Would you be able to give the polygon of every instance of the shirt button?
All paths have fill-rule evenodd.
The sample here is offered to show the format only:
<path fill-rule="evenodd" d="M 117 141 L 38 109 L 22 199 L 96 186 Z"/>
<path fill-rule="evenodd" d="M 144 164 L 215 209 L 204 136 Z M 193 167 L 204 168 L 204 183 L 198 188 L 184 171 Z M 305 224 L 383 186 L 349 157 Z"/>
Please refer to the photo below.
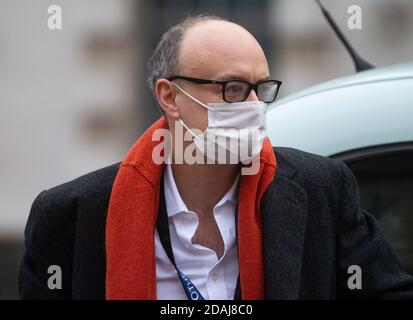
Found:
<path fill-rule="evenodd" d="M 219 278 L 219 276 L 217 272 L 213 272 L 212 275 L 212 279 L 213 281 L 217 281 Z"/>

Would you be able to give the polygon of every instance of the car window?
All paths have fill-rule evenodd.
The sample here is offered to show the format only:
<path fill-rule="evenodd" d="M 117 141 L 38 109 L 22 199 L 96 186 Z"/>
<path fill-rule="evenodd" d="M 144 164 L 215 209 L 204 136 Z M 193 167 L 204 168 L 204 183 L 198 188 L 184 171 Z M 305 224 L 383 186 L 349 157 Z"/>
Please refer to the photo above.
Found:
<path fill-rule="evenodd" d="M 383 232 L 392 245 L 399 257 L 402 264 L 408 273 L 413 274 L 413 151 L 405 151 L 388 154 L 377 154 L 359 159 L 345 161 L 356 177 L 359 185 L 361 206 L 370 213 L 374 215 L 381 223 Z"/>

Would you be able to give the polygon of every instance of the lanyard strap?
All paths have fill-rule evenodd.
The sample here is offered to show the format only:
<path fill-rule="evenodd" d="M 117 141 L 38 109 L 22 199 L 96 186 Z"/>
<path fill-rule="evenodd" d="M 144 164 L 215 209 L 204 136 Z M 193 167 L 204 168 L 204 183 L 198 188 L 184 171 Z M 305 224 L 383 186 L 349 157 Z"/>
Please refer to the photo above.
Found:
<path fill-rule="evenodd" d="M 177 268 L 174 257 L 171 243 L 169 225 L 168 216 L 167 214 L 165 200 L 163 184 L 163 179 L 161 179 L 160 188 L 160 198 L 159 211 L 157 221 L 157 228 L 159 235 L 161 243 L 168 257 L 175 268 L 178 274 L 179 278 L 187 296 L 188 300 L 205 300 L 201 293 L 191 281 Z M 237 284 L 234 296 L 234 300 L 241 300 L 240 282 L 240 278 L 238 274 Z M 238 215 L 238 211 L 236 207 L 236 231 L 237 229 Z"/>

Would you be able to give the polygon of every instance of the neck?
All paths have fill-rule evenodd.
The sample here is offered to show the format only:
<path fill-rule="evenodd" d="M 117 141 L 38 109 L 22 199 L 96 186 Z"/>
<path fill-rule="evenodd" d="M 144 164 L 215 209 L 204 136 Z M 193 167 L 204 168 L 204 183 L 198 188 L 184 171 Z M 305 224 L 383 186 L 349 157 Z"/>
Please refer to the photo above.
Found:
<path fill-rule="evenodd" d="M 172 169 L 176 185 L 180 195 L 189 210 L 196 212 L 211 212 L 216 203 L 223 197 L 233 184 L 239 173 L 240 168 L 239 165 L 227 164 L 194 164 L 190 165 L 186 164 L 172 164 Z"/>

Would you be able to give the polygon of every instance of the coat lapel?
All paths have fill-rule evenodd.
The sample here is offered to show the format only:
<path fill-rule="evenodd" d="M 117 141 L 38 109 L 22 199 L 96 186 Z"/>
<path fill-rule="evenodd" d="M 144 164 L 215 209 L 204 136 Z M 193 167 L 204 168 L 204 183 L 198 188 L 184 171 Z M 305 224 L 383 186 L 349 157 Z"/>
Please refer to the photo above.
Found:
<path fill-rule="evenodd" d="M 294 165 L 281 156 L 281 152 L 276 150 L 278 169 L 276 177 L 265 193 L 261 204 L 262 208 L 263 241 L 264 259 L 265 294 L 267 299 L 275 299 L 290 300 L 299 298 L 299 292 L 303 246 L 306 222 L 307 206 L 307 192 L 292 179 L 297 169 Z"/>

